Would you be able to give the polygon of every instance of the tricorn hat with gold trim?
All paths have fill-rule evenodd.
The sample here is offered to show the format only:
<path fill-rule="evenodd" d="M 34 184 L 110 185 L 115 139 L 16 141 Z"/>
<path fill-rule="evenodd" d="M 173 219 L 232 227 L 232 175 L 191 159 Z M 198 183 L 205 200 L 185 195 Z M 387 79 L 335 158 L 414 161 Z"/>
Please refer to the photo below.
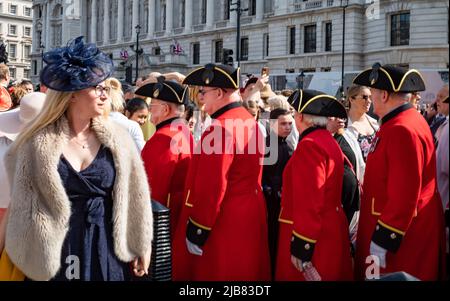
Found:
<path fill-rule="evenodd" d="M 313 90 L 307 90 L 297 89 L 288 99 L 289 104 L 299 113 L 319 116 L 330 117 L 347 118 L 347 114 L 345 108 L 335 97 L 331 96 L 319 91 Z"/>
<path fill-rule="evenodd" d="M 240 73 L 238 68 L 236 69 L 231 66 L 223 65 L 208 64 L 203 67 L 194 70 L 189 74 L 188 74 L 182 84 L 197 86 L 202 86 L 215 87 L 227 89 L 239 89 Z"/>
<path fill-rule="evenodd" d="M 167 81 L 163 75 L 157 78 L 157 83 L 150 83 L 142 86 L 134 93 L 139 95 L 153 98 L 168 102 L 173 103 L 180 105 L 187 105 L 189 98 L 188 88 L 181 85 L 173 81 Z"/>
<path fill-rule="evenodd" d="M 371 68 L 364 71 L 359 74 L 354 78 L 353 83 L 355 84 L 392 92 L 400 92 L 407 93 L 425 90 L 425 84 L 420 72 L 414 69 L 410 69 L 388 65 L 383 66 L 379 63 L 375 63 Z"/>

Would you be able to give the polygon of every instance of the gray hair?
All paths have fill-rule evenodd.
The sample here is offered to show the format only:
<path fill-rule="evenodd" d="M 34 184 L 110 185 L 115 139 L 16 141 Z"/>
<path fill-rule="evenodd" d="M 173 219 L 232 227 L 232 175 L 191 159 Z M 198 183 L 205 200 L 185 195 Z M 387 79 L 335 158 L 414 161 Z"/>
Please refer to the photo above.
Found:
<path fill-rule="evenodd" d="M 289 110 L 290 106 L 288 102 L 286 97 L 281 95 L 277 95 L 271 97 L 267 100 L 268 104 L 271 108 L 273 110 L 279 108 L 286 109 L 284 110 Z"/>
<path fill-rule="evenodd" d="M 312 115 L 307 114 L 303 114 L 304 118 L 303 120 L 305 124 L 306 124 L 309 126 L 315 126 L 322 127 L 326 127 L 328 123 L 328 117 Z"/>
<path fill-rule="evenodd" d="M 174 112 L 178 115 L 180 116 L 184 114 L 185 112 L 185 107 L 184 105 L 180 105 L 172 103 L 169 103 L 169 105 Z"/>

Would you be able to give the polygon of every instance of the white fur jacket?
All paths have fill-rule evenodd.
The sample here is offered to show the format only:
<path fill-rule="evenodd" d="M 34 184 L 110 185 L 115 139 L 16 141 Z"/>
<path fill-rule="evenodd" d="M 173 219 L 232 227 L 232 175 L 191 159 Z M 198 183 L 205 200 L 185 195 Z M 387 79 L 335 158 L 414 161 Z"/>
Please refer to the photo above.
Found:
<path fill-rule="evenodd" d="M 57 168 L 63 148 L 69 138 L 69 128 L 67 119 L 63 116 L 56 122 L 39 131 L 16 152 L 9 151 L 6 155 L 5 160 L 9 180 L 12 186 L 6 237 L 6 250 L 13 263 L 28 277 L 34 280 L 46 281 L 54 277 L 60 268 L 62 246 L 68 230 L 71 211 L 70 202 L 63 186 Z M 124 262 L 129 262 L 151 249 L 151 242 L 153 235 L 153 220 L 148 183 L 144 167 L 136 148 L 128 133 L 119 126 L 102 118 L 98 118 L 92 122 L 92 128 L 101 142 L 111 150 L 114 160 L 116 175 L 113 191 L 113 237 L 115 254 Z"/>

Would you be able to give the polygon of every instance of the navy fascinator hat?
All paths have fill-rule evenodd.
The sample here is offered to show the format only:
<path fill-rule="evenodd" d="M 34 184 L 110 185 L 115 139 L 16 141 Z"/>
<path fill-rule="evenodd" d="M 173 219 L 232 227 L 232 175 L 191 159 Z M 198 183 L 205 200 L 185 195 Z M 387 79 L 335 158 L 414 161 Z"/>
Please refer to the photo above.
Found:
<path fill-rule="evenodd" d="M 106 54 L 100 51 L 94 44 L 90 43 L 84 44 L 82 35 L 73 40 L 69 41 L 66 47 L 57 48 L 43 54 L 43 59 L 46 64 L 40 75 L 41 82 L 49 88 L 58 91 L 69 92 L 82 90 L 91 87 L 95 86 L 111 76 L 114 71 L 114 66 L 110 57 Z"/>

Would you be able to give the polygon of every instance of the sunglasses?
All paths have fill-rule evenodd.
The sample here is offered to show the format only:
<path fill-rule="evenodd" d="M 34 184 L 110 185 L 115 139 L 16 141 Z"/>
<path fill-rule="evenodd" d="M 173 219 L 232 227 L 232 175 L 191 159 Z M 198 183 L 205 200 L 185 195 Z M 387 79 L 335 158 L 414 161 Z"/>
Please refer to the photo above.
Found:
<path fill-rule="evenodd" d="M 366 100 L 366 101 L 371 99 L 371 96 L 367 95 L 365 95 L 358 97 L 354 96 L 351 98 L 355 99 L 359 99 L 357 98 L 361 99 Z"/>

